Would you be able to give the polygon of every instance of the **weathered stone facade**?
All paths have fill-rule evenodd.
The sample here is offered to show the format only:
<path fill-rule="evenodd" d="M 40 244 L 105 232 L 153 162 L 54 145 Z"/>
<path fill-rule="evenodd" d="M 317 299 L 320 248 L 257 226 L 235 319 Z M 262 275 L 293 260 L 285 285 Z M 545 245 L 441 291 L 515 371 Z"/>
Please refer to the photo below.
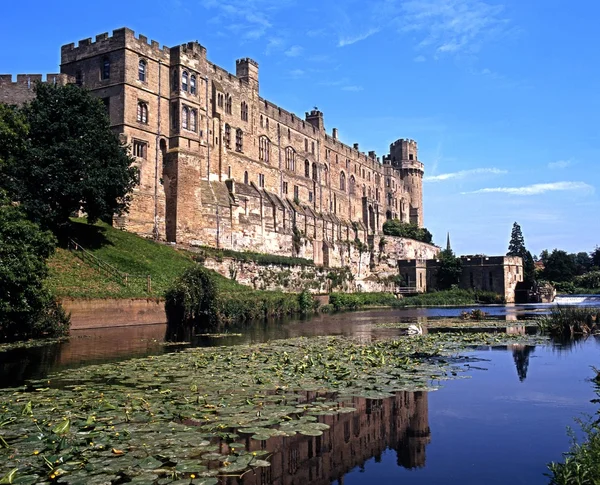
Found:
<path fill-rule="evenodd" d="M 21 105 L 32 100 L 35 96 L 34 91 L 35 84 L 39 82 L 60 85 L 64 85 L 75 82 L 75 79 L 65 74 L 47 74 L 44 82 L 42 74 L 21 74 L 17 75 L 16 81 L 12 81 L 12 75 L 0 75 L 0 103 Z"/>
<path fill-rule="evenodd" d="M 359 240 L 366 244 L 368 236 L 380 234 L 386 217 L 423 224 L 422 183 L 423 165 L 418 159 L 416 141 L 401 139 L 391 144 L 389 154 L 380 159 L 373 151 L 366 153 L 339 141 L 335 127 L 329 134 L 325 130 L 323 113 L 315 109 L 300 117 L 259 96 L 259 65 L 251 59 L 238 59 L 235 75 L 210 62 L 205 48 L 196 41 L 168 48 L 124 28 L 64 46 L 61 50 L 61 73 L 105 101 L 113 129 L 130 145 L 140 169 L 140 180 L 128 215 L 116 221 L 121 227 L 145 236 L 191 245 L 204 245 L 285 255 L 300 255 L 326 266 L 339 266 L 343 259 L 339 242 Z M 1 88 L 5 101 L 21 103 L 26 96 Z"/>
<path fill-rule="evenodd" d="M 515 303 L 515 292 L 518 283 L 523 281 L 523 263 L 521 257 L 509 256 L 494 256 L 476 255 L 474 256 L 461 256 L 462 272 L 459 287 L 463 289 L 471 289 L 495 292 L 503 296 L 507 303 Z M 413 287 L 418 293 L 438 289 L 438 275 L 440 260 L 436 259 L 406 259 L 399 262 L 400 275 L 404 280 L 407 287 Z"/>

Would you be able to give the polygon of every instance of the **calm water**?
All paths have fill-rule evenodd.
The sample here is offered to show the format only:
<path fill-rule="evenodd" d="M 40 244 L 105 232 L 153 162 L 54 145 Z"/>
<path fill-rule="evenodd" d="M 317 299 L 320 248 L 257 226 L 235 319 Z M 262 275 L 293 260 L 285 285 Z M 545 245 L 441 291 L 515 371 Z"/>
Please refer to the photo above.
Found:
<path fill-rule="evenodd" d="M 591 338 L 570 346 L 512 346 L 481 349 L 470 354 L 482 360 L 470 364 L 466 379 L 445 382 L 437 392 L 403 392 L 384 400 L 355 399 L 356 413 L 323 417 L 331 428 L 320 437 L 299 436 L 267 440 L 266 445 L 272 453 L 270 468 L 245 475 L 242 484 L 369 484 L 373 483 L 434 484 L 543 484 L 549 482 L 544 475 L 547 462 L 560 459 L 569 446 L 566 426 L 575 426 L 574 419 L 584 413 L 593 414 L 597 408 L 589 401 L 595 397 L 589 378 L 593 376 L 591 365 L 600 367 L 600 339 Z M 51 371 L 94 363 L 175 351 L 182 347 L 163 345 L 165 325 L 101 330 L 73 331 L 70 341 L 44 347 L 0 353 L 0 382 L 3 387 L 19 386 L 26 378 L 41 377 Z M 367 341 L 401 334 L 400 330 L 374 327 L 378 323 L 428 321 L 440 317 L 457 315 L 460 309 L 433 309 L 382 310 L 319 316 L 313 319 L 266 323 L 230 331 L 243 335 L 218 338 L 199 337 L 192 343 L 199 346 L 232 345 L 290 337 L 331 334 L 357 337 Z M 547 305 L 485 307 L 492 315 L 512 325 L 549 310 Z"/>

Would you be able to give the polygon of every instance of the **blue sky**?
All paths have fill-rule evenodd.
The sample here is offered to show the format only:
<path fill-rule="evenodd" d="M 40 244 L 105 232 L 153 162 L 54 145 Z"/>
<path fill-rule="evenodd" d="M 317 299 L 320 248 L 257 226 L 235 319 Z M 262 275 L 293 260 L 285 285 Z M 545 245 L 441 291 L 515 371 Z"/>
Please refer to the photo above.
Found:
<path fill-rule="evenodd" d="M 403 137 L 419 141 L 419 158 L 425 163 L 424 202 L 425 222 L 438 244 L 445 244 L 446 232 L 450 231 L 453 248 L 458 254 L 505 254 L 513 221 L 521 223 L 527 247 L 534 253 L 557 247 L 571 252 L 590 251 L 600 243 L 600 163 L 600 64 L 598 60 L 600 3 L 590 0 L 568 1 L 416 0 L 338 1 L 290 0 L 132 0 L 83 3 L 67 0 L 52 2 L 10 2 L 3 7 L 3 28 L 0 32 L 0 71 L 6 73 L 57 72 L 61 45 L 125 26 L 169 46 L 196 39 L 208 49 L 208 57 L 234 73 L 236 57 L 252 57 L 260 63 L 261 95 L 300 115 L 317 105 L 324 112 L 327 131 L 336 126 L 343 141 L 383 155 L 393 140 Z"/>

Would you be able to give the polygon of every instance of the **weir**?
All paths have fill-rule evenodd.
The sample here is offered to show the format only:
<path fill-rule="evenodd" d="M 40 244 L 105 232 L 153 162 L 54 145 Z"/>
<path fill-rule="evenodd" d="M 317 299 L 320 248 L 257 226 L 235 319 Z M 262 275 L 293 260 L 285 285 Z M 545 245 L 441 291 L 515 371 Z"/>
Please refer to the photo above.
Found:
<path fill-rule="evenodd" d="M 554 300 L 554 304 L 561 305 L 596 305 L 600 306 L 600 294 L 596 295 L 590 295 L 586 294 L 578 295 L 568 295 L 557 295 Z"/>

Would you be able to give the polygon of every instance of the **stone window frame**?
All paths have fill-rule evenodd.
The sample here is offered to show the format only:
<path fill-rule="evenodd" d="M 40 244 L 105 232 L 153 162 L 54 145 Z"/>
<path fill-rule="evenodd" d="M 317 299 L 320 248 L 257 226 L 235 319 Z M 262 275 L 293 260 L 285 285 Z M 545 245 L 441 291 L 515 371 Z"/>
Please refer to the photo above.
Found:
<path fill-rule="evenodd" d="M 294 148 L 290 146 L 288 146 L 285 150 L 285 160 L 286 166 L 285 164 L 286 170 L 287 170 L 295 173 L 296 169 L 296 152 Z"/>
<path fill-rule="evenodd" d="M 139 81 L 143 83 L 147 83 L 148 81 L 148 61 L 144 58 L 140 58 L 138 62 L 138 81 Z"/>
<path fill-rule="evenodd" d="M 313 162 L 312 165 L 312 177 L 313 181 L 318 182 L 318 166 L 316 162 Z"/>
<path fill-rule="evenodd" d="M 81 70 L 77 70 L 75 74 L 75 84 L 78 86 L 83 86 L 84 81 L 82 80 L 84 79 L 83 74 Z"/>
<path fill-rule="evenodd" d="M 189 91 L 191 95 L 196 95 L 197 93 L 197 77 L 195 74 L 191 74 L 190 79 L 190 91 Z"/>
<path fill-rule="evenodd" d="M 324 185 L 327 186 L 329 185 L 329 166 L 326 164 L 324 164 L 323 169 L 323 173 Z"/>
<path fill-rule="evenodd" d="M 189 129 L 189 109 L 185 104 L 181 109 L 181 128 L 187 130 Z"/>
<path fill-rule="evenodd" d="M 351 195 L 355 195 L 356 187 L 356 180 L 354 176 L 355 175 L 351 175 L 349 179 L 349 185 L 348 183 L 349 189 L 349 194 Z"/>
<path fill-rule="evenodd" d="M 179 81 L 179 76 L 177 68 L 176 67 L 173 71 L 171 78 L 171 91 L 174 92 L 178 91 Z"/>
<path fill-rule="evenodd" d="M 195 133 L 197 132 L 198 118 L 197 110 L 193 108 L 190 108 L 189 115 L 189 130 Z"/>
<path fill-rule="evenodd" d="M 240 112 L 241 120 L 247 122 L 248 120 L 248 104 L 244 101 L 242 101 L 240 107 Z"/>
<path fill-rule="evenodd" d="M 261 173 L 259 173 L 258 182 L 259 180 L 259 187 L 264 188 L 265 186 L 265 175 Z"/>
<path fill-rule="evenodd" d="M 264 135 L 259 137 L 259 160 L 265 163 L 269 163 L 270 159 L 270 147 L 271 143 L 268 137 Z"/>
<path fill-rule="evenodd" d="M 181 90 L 184 92 L 188 92 L 189 80 L 189 74 L 185 69 L 182 73 L 181 78 Z"/>
<path fill-rule="evenodd" d="M 306 178 L 310 178 L 310 163 L 308 159 L 305 159 L 304 164 L 304 175 Z"/>
<path fill-rule="evenodd" d="M 283 181 L 282 190 L 283 194 L 287 195 L 288 193 L 288 183 L 287 181 Z"/>
<path fill-rule="evenodd" d="M 137 121 L 140 123 L 146 124 L 146 126 L 149 122 L 149 111 L 148 104 L 146 101 L 142 100 L 138 100 L 137 105 Z"/>
<path fill-rule="evenodd" d="M 102 59 L 102 63 L 101 67 L 100 78 L 102 80 L 110 80 L 111 62 L 109 56 L 104 56 Z"/>
<path fill-rule="evenodd" d="M 236 128 L 236 146 L 235 150 L 238 152 L 243 153 L 243 132 L 240 128 Z"/>
<path fill-rule="evenodd" d="M 344 171 L 342 170 L 340 173 L 340 177 L 339 186 L 341 191 L 345 192 L 346 190 L 346 175 Z"/>
<path fill-rule="evenodd" d="M 244 171 L 244 184 L 248 185 L 249 183 L 249 176 L 248 171 Z"/>
<path fill-rule="evenodd" d="M 143 159 L 147 159 L 148 142 L 141 140 L 137 139 L 133 139 L 132 144 L 132 153 L 135 158 Z"/>
<path fill-rule="evenodd" d="M 231 127 L 227 122 L 224 126 L 224 135 L 223 140 L 224 138 L 225 147 L 230 150 L 231 144 Z"/>
<path fill-rule="evenodd" d="M 230 94 L 226 94 L 225 97 L 225 103 L 224 110 L 225 108 L 225 113 L 231 115 L 232 113 L 232 97 Z"/>

